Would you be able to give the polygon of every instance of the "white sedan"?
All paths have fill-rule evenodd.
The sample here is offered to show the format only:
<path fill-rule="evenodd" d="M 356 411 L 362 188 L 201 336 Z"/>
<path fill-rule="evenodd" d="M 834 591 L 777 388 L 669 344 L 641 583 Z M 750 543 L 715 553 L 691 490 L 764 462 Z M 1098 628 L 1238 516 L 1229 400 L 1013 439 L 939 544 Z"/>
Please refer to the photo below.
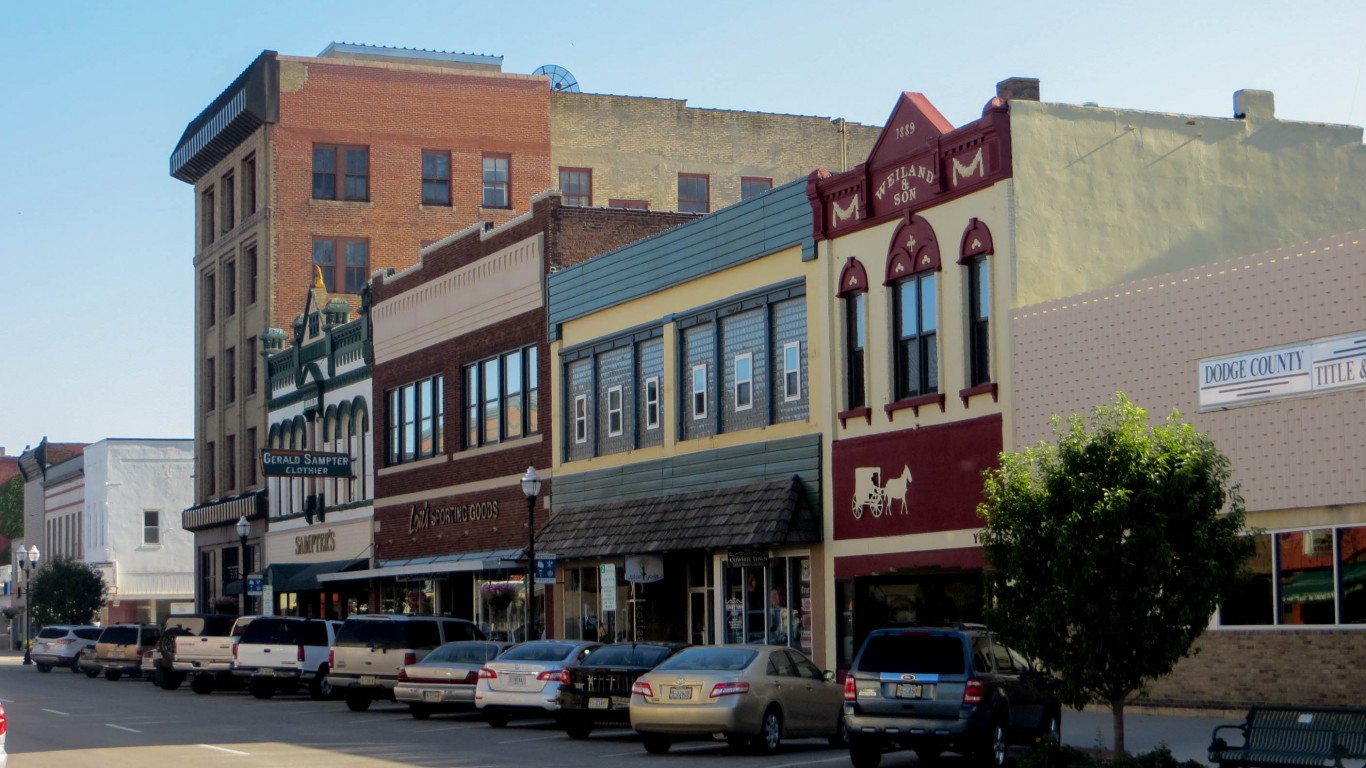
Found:
<path fill-rule="evenodd" d="M 511 648 L 480 669 L 474 695 L 474 704 L 493 728 L 505 727 L 512 716 L 553 716 L 556 710 L 557 695 L 560 684 L 569 682 L 568 668 L 576 665 L 601 644 L 596 642 L 568 640 L 541 640 L 526 642 Z"/>

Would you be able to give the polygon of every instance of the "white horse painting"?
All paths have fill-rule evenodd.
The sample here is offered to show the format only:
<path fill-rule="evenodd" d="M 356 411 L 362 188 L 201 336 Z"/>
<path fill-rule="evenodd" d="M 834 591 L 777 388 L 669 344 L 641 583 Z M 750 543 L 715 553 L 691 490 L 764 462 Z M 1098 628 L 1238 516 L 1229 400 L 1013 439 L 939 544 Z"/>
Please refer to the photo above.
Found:
<path fill-rule="evenodd" d="M 899 501 L 902 515 L 908 514 L 907 492 L 912 479 L 911 472 L 907 466 L 903 464 L 903 472 L 899 477 L 888 480 L 884 488 L 888 504 L 887 510 L 890 514 L 894 501 Z"/>

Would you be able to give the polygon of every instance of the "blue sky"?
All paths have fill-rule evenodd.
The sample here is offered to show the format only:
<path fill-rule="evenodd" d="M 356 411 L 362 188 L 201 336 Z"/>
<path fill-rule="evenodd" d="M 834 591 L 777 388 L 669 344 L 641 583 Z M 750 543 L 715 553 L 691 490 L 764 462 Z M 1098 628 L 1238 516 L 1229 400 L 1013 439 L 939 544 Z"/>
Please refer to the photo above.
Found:
<path fill-rule="evenodd" d="M 1041 78 L 1043 100 L 1229 117 L 1235 89 L 1274 90 L 1278 118 L 1359 125 L 1366 121 L 1366 3 L 1360 0 L 1107 3 L 1087 2 L 769 2 L 489 2 L 239 0 L 235 3 L 0 1 L 0 370 L 0 444 L 12 456 L 41 440 L 91 442 L 107 437 L 192 437 L 193 345 L 192 192 L 167 174 L 169 154 L 187 123 L 264 48 L 290 55 L 316 55 L 332 40 L 503 56 L 506 72 L 527 73 L 548 62 L 569 68 L 585 91 L 687 99 L 691 106 L 817 115 L 881 125 L 902 90 L 921 91 L 957 126 L 975 119 L 1001 79 L 1015 75 Z"/>

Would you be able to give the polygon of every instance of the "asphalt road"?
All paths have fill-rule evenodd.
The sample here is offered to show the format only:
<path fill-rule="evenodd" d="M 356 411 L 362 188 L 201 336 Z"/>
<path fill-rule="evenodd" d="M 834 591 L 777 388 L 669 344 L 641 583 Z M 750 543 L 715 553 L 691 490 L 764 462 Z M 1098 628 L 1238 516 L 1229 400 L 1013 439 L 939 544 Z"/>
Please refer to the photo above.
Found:
<path fill-rule="evenodd" d="M 506 729 L 493 729 L 472 714 L 438 715 L 427 721 L 412 720 L 405 707 L 380 702 L 364 713 L 351 713 L 342 701 L 313 702 L 305 694 L 258 700 L 243 692 L 193 693 L 187 685 L 169 693 L 136 678 L 112 682 L 58 670 L 43 675 L 14 656 L 0 656 L 0 695 L 8 720 L 7 746 L 11 768 L 135 768 L 186 765 L 202 768 L 257 768 L 264 766 L 359 768 L 406 765 L 526 768 L 609 768 L 648 764 L 716 768 L 796 768 L 800 766 L 849 766 L 847 751 L 827 747 L 823 740 L 789 740 L 775 756 L 735 755 L 719 742 L 678 742 L 667 756 L 648 756 L 630 729 L 600 729 L 587 741 L 571 741 L 548 720 L 516 721 Z M 1127 728 L 1131 750 L 1144 750 L 1166 740 L 1179 758 L 1203 759 L 1210 728 L 1220 719 L 1130 716 Z M 1077 746 L 1094 747 L 1108 735 L 1108 712 L 1065 713 L 1064 740 Z M 887 768 L 917 765 L 913 752 L 889 754 L 882 763 Z M 966 763 L 946 756 L 944 767 Z"/>

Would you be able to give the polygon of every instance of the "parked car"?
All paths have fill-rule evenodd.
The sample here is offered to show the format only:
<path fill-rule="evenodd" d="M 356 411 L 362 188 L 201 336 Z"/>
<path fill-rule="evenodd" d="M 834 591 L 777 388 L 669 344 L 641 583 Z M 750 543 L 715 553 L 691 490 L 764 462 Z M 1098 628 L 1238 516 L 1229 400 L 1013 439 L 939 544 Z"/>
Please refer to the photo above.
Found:
<path fill-rule="evenodd" d="M 156 647 L 160 636 L 160 626 L 152 624 L 117 624 L 105 628 L 96 642 L 96 660 L 107 680 L 116 681 L 126 674 L 135 677 L 140 677 L 142 673 L 142 653 Z"/>
<path fill-rule="evenodd" d="M 505 727 L 513 716 L 554 716 L 559 686 L 569 680 L 569 670 L 600 646 L 598 642 L 570 640 L 539 640 L 526 642 L 509 649 L 481 669 L 475 690 L 475 704 L 490 725 L 496 728 Z"/>
<path fill-rule="evenodd" d="M 580 664 L 568 669 L 569 679 L 558 687 L 556 698 L 557 717 L 571 738 L 586 739 L 597 723 L 629 726 L 629 709 L 632 687 L 637 678 L 687 646 L 679 643 L 624 643 L 600 647 Z"/>
<path fill-rule="evenodd" d="M 53 625 L 40 629 L 31 650 L 31 659 L 40 673 L 48 673 L 55 667 L 69 667 L 73 673 L 78 671 L 77 664 L 81 650 L 88 647 L 93 647 L 102 631 L 101 627 L 86 625 Z"/>
<path fill-rule="evenodd" d="M 453 641 L 438 647 L 416 664 L 403 667 L 399 672 L 394 692 L 396 701 L 408 704 L 411 715 L 417 719 L 427 719 L 433 712 L 462 709 L 474 710 L 474 692 L 481 667 L 513 645 L 506 641 Z"/>
<path fill-rule="evenodd" d="M 950 628 L 892 627 L 872 631 L 856 656 L 845 682 L 844 703 L 851 760 L 855 768 L 877 768 L 884 752 L 899 749 L 913 749 L 924 763 L 934 759 L 947 750 L 998 766 L 1005 764 L 1010 744 L 1032 744 L 1044 734 L 1060 735 L 1061 704 L 1037 685 L 1041 673 L 1024 658 L 977 625 Z"/>
<path fill-rule="evenodd" d="M 349 709 L 353 711 L 366 711 L 376 699 L 393 700 L 399 669 L 416 663 L 441 644 L 458 640 L 484 640 L 484 633 L 468 620 L 444 617 L 391 614 L 362 614 L 348 617 L 339 632 L 328 661 L 330 678 L 334 690 L 342 691 Z"/>
<path fill-rule="evenodd" d="M 0 705 L 0 768 L 5 768 L 7 765 L 7 753 L 5 749 L 5 744 L 7 733 L 7 719 L 2 705 Z"/>
<path fill-rule="evenodd" d="M 186 666 L 178 672 L 175 665 L 177 657 L 177 643 L 179 638 L 208 638 L 230 634 L 236 616 L 225 614 L 171 614 L 161 622 L 162 632 L 154 669 L 151 674 L 153 683 L 166 690 L 174 690 L 180 686 L 186 677 Z"/>
<path fill-rule="evenodd" d="M 193 691 L 198 694 L 208 694 L 221 687 L 234 687 L 238 681 L 232 672 L 234 647 L 255 616 L 205 615 L 185 615 L 182 629 L 170 645 L 173 655 L 172 672 L 188 679 Z M 171 677 L 167 682 L 172 687 L 179 684 Z"/>
<path fill-rule="evenodd" d="M 641 676 L 633 685 L 629 711 L 631 726 L 642 735 L 644 748 L 653 755 L 667 752 L 675 739 L 712 737 L 726 740 L 733 749 L 753 748 L 768 755 L 777 750 L 783 738 L 825 737 L 834 745 L 844 744 L 844 730 L 841 720 L 842 691 L 832 672 L 819 670 L 802 652 L 783 646 L 726 645 L 688 647 Z"/>
<path fill-rule="evenodd" d="M 102 671 L 102 667 L 99 663 L 96 656 L 96 648 L 92 646 L 83 649 L 80 651 L 77 663 L 77 670 L 86 674 L 87 677 L 94 678 L 98 677 Z"/>
<path fill-rule="evenodd" d="M 233 648 L 233 674 L 242 679 L 255 698 L 271 698 L 277 690 L 288 694 L 296 692 L 301 685 L 307 685 L 313 699 L 330 699 L 333 691 L 329 678 L 328 657 L 343 622 L 302 617 L 269 616 L 257 618 L 248 624 Z"/>

